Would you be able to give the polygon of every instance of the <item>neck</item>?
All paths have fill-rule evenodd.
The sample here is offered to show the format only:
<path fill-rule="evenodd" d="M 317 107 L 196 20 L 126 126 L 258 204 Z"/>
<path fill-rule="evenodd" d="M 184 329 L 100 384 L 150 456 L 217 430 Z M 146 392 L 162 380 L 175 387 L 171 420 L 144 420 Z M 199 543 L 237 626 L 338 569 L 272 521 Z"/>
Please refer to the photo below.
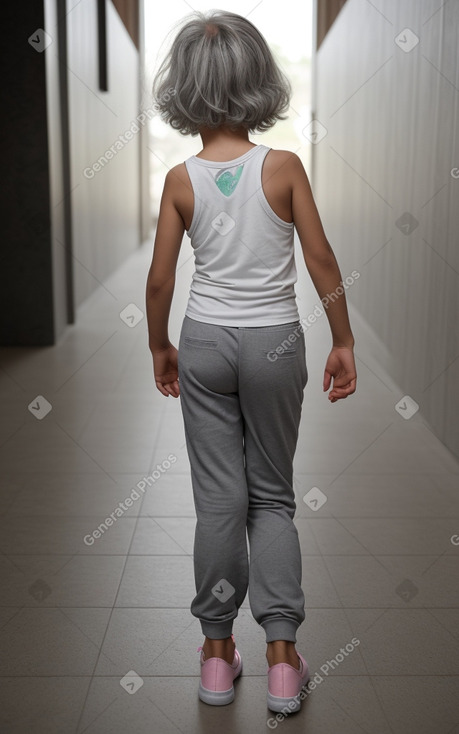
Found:
<path fill-rule="evenodd" d="M 223 125 L 215 129 L 201 127 L 199 131 L 202 140 L 203 150 L 208 154 L 223 154 L 241 150 L 242 149 L 247 150 L 250 143 L 247 129 L 243 128 L 239 128 L 232 130 Z"/>

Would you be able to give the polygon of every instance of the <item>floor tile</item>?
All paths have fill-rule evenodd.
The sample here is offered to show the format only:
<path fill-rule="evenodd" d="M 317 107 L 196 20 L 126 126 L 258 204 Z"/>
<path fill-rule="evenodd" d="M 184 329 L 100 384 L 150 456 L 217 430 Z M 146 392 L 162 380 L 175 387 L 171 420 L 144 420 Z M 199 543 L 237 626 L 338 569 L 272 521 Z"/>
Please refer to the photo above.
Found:
<path fill-rule="evenodd" d="M 0 672 L 2 676 L 20 676 L 24 674 L 36 676 L 80 676 L 91 675 L 98 658 L 101 645 L 110 613 L 109 609 L 22 608 L 1 629 L 1 640 Z"/>
<path fill-rule="evenodd" d="M 0 563 L 0 572 L 4 582 L 0 603 L 6 607 L 16 605 L 23 607 L 41 608 L 46 607 L 112 607 L 120 584 L 126 558 L 121 555 L 75 555 L 71 556 L 63 555 L 46 556 L 41 554 L 32 556 L 22 555 L 2 555 Z"/>
<path fill-rule="evenodd" d="M 368 675 L 459 676 L 459 643 L 435 618 L 427 609 L 388 609 L 375 617 L 374 610 L 348 610 L 349 616 L 360 642 L 358 650 L 364 661 Z"/>
<path fill-rule="evenodd" d="M 57 520 L 55 516 L 43 516 L 38 519 L 34 516 L 2 516 L 0 520 L 0 549 L 5 555 L 17 554 L 19 549 L 26 554 L 105 554 L 109 553 L 122 554 L 127 552 L 135 525 L 135 517 L 115 517 L 111 526 L 105 524 L 106 516 L 96 517 L 67 517 Z"/>
<path fill-rule="evenodd" d="M 163 556 L 132 556 L 128 558 L 116 603 L 116 607 L 154 607 L 159 608 L 188 607 L 191 600 L 195 594 L 193 563 L 191 556 Z"/>
<path fill-rule="evenodd" d="M 85 697 L 91 681 L 91 677 L 77 676 L 63 676 L 55 675 L 43 677 L 22 675 L 18 677 L 3 677 L 0 693 L 0 720 L 3 730 L 9 734 L 21 734 L 32 731 L 36 734 L 61 734 L 65 732 L 76 732 L 81 709 L 84 705 Z M 26 700 L 28 705 L 23 705 Z"/>

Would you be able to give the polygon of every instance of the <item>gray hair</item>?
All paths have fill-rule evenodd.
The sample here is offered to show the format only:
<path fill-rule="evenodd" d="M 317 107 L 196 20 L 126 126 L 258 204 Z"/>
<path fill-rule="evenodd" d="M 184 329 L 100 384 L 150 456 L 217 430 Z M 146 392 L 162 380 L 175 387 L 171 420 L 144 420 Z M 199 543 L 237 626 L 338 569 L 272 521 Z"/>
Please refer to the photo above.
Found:
<path fill-rule="evenodd" d="M 161 118 L 182 134 L 196 136 L 200 127 L 215 128 L 226 124 L 229 128 L 244 127 L 250 132 L 269 130 L 279 119 L 287 119 L 282 114 L 288 109 L 291 95 L 291 85 L 277 64 L 265 39 L 252 23 L 238 14 L 219 10 L 213 10 L 206 13 L 197 11 L 183 19 L 186 23 L 177 34 L 167 55 L 160 66 L 153 83 L 153 96 Z"/>

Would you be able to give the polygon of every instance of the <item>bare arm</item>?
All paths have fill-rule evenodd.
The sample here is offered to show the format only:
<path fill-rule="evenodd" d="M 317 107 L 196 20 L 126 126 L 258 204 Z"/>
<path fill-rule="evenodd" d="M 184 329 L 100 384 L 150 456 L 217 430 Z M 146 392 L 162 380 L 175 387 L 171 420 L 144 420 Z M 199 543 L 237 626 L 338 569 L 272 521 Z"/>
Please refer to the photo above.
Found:
<path fill-rule="evenodd" d="M 168 322 L 175 285 L 175 276 L 178 257 L 185 228 L 183 221 L 175 206 L 175 192 L 180 183 L 173 169 L 167 174 L 162 196 L 156 232 L 152 262 L 149 270 L 146 287 L 146 307 L 150 350 L 153 356 L 156 385 L 162 394 L 178 397 L 179 393 L 177 361 L 177 349 L 169 342 L 168 329 Z"/>
<path fill-rule="evenodd" d="M 333 388 L 328 397 L 333 402 L 354 392 L 356 387 L 356 372 L 353 354 L 354 340 L 349 320 L 345 292 L 341 285 L 342 277 L 335 255 L 325 235 L 307 175 L 300 159 L 294 153 L 289 160 L 289 176 L 292 183 L 292 209 L 293 219 L 301 244 L 306 266 L 321 300 L 335 292 L 336 300 L 329 300 L 325 311 L 331 328 L 333 347 L 327 362 L 324 375 L 324 390 L 329 389 L 332 375 L 334 379 Z M 344 291 L 341 295 L 335 291 L 340 287 Z"/>
<path fill-rule="evenodd" d="M 300 159 L 295 155 L 292 165 L 293 180 L 292 199 L 292 209 L 294 222 L 301 244 L 306 266 L 316 289 L 321 300 L 335 291 L 341 284 L 341 273 L 333 251 L 325 235 L 323 228 L 313 197 L 309 181 Z M 344 346 L 353 347 L 354 341 L 349 321 L 345 295 L 344 293 L 328 304 L 326 311 L 331 330 L 334 346 Z"/>

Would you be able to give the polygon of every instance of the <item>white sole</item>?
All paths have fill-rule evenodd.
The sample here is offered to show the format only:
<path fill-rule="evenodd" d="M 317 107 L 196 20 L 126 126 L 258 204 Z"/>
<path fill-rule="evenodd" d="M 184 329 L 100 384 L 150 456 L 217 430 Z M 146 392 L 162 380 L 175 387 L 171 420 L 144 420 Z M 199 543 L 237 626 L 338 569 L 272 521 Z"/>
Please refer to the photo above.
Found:
<path fill-rule="evenodd" d="M 301 707 L 301 700 L 299 697 L 301 690 L 296 696 L 288 698 L 283 698 L 274 696 L 268 693 L 267 702 L 268 707 L 271 711 L 276 712 L 281 712 L 287 709 L 289 713 L 293 713 L 299 711 Z"/>
<path fill-rule="evenodd" d="M 234 687 L 225 691 L 212 691 L 203 687 L 200 682 L 198 694 L 200 700 L 207 704 L 213 705 L 217 706 L 226 705 L 234 701 Z"/>

